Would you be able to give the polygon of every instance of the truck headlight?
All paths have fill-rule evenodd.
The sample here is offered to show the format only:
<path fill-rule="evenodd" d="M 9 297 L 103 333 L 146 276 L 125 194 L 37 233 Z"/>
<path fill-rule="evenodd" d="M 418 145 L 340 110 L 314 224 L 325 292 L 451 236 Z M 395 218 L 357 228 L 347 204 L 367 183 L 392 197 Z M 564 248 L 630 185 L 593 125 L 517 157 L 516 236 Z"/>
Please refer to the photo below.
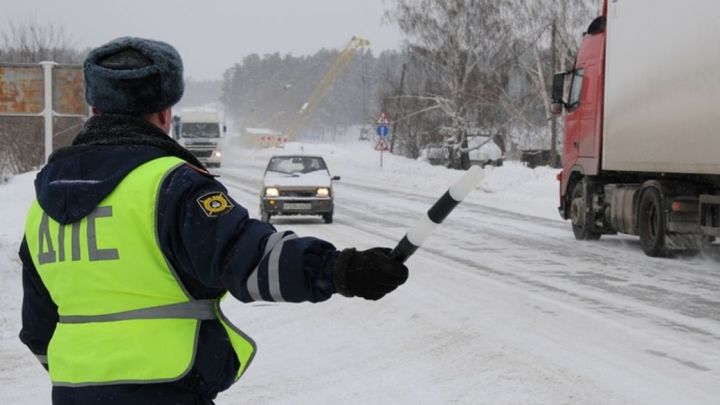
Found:
<path fill-rule="evenodd" d="M 221 157 L 221 152 L 219 151 L 214 151 L 214 156 L 219 157 Z"/>
<path fill-rule="evenodd" d="M 316 192 L 316 195 L 319 197 L 325 197 L 329 196 L 329 189 L 327 188 L 318 188 Z"/>
<path fill-rule="evenodd" d="M 272 197 L 278 197 L 279 195 L 279 191 L 277 188 L 273 187 L 269 187 L 265 189 L 265 196 Z"/>

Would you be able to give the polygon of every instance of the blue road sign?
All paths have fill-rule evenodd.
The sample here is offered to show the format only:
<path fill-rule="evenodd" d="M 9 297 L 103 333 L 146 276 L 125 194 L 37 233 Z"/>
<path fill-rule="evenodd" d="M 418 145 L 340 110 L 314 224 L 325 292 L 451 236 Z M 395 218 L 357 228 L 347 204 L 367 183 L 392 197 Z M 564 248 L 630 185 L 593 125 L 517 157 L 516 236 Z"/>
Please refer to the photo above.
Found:
<path fill-rule="evenodd" d="M 385 125 L 379 125 L 376 131 L 378 136 L 379 136 L 382 138 L 384 138 L 388 136 L 389 134 L 389 128 Z"/>

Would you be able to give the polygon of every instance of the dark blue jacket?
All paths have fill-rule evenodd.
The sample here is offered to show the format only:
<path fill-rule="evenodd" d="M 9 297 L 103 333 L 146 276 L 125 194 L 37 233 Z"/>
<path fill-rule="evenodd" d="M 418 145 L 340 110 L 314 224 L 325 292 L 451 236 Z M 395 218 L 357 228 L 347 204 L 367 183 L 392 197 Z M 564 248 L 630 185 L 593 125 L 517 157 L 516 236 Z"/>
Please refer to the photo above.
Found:
<path fill-rule="evenodd" d="M 201 196 L 214 192 L 228 193 L 224 186 L 202 169 L 186 164 L 177 168 L 163 181 L 159 195 L 157 223 L 161 249 L 178 274 L 190 294 L 196 299 L 215 298 L 227 291 L 243 302 L 260 301 L 318 302 L 326 300 L 335 292 L 332 282 L 332 268 L 339 253 L 331 243 L 312 237 L 284 238 L 284 243 L 273 245 L 280 255 L 278 278 L 268 276 L 268 263 L 270 254 L 266 254 L 266 241 L 277 231 L 269 224 L 250 218 L 246 209 L 233 200 L 234 208 L 222 215 L 214 217 L 208 216 L 197 201 Z M 169 155 L 166 149 L 146 145 L 80 145 L 63 149 L 54 154 L 35 180 L 36 195 L 43 210 L 54 219 L 63 224 L 73 223 L 87 215 L 136 167 L 157 157 Z M 179 388 L 209 399 L 232 384 L 238 363 L 227 337 L 218 321 L 202 321 L 197 355 L 192 370 L 179 381 L 158 386 Z M 27 244 L 24 239 L 19 253 L 23 263 L 23 282 L 24 294 L 20 338 L 41 360 L 46 354 L 48 345 L 58 319 L 57 308 L 40 278 L 29 255 Z M 62 398 L 78 398 L 82 391 L 101 399 L 111 393 L 122 400 L 123 385 L 81 388 L 55 388 L 53 396 L 57 403 L 76 403 Z M 137 386 L 127 385 L 127 394 L 137 390 Z M 282 236 L 295 235 L 286 231 Z"/>

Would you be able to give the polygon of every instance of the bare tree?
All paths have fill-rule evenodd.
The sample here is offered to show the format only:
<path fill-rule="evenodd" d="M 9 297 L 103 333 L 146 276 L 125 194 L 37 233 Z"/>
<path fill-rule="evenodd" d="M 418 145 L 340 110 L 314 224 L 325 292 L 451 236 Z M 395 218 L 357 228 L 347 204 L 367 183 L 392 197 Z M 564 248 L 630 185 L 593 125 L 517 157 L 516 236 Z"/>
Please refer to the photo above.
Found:
<path fill-rule="evenodd" d="M 545 118 L 545 138 L 549 140 L 549 145 L 551 152 L 551 165 L 557 164 L 558 122 L 550 111 L 550 87 L 552 75 L 557 71 L 568 69 L 575 56 L 579 27 L 589 21 L 589 16 L 595 9 L 594 5 L 600 4 L 600 0 L 516 0 L 518 1 L 505 3 L 513 17 L 513 31 L 516 37 L 516 48 L 522 48 L 515 61 L 532 84 L 532 97 L 542 108 Z M 518 116 L 527 119 L 527 111 L 516 103 L 517 99 L 506 98 L 505 106 Z"/>
<path fill-rule="evenodd" d="M 82 53 L 77 50 L 63 26 L 50 23 L 40 24 L 33 18 L 29 17 L 19 21 L 8 21 L 7 26 L 0 33 L 0 60 L 5 62 L 22 63 L 34 63 L 47 60 L 63 63 L 73 63 L 82 61 Z"/>
<path fill-rule="evenodd" d="M 493 65 L 506 51 L 506 44 L 509 33 L 503 12 L 505 0 L 396 0 L 394 9 L 388 15 L 398 23 L 407 38 L 407 48 L 422 60 L 425 67 L 435 79 L 436 91 L 413 95 L 414 99 L 428 101 L 434 109 L 442 112 L 445 119 L 438 129 L 446 138 L 448 145 L 454 149 L 451 158 L 458 153 L 460 157 L 459 167 L 467 169 L 470 165 L 467 137 L 471 133 L 478 133 L 480 126 L 485 127 L 491 124 L 492 115 L 482 113 L 494 107 L 497 94 L 487 77 L 498 74 Z"/>
<path fill-rule="evenodd" d="M 433 100 L 415 96 L 417 95 L 434 93 L 434 84 L 416 56 L 405 53 L 399 71 L 388 71 L 384 74 L 385 82 L 383 87 L 385 91 L 380 94 L 382 111 L 386 111 L 392 122 L 392 152 L 413 158 L 418 158 L 421 154 L 422 149 L 431 144 L 437 144 L 443 142 L 443 137 L 438 130 L 438 123 L 444 121 L 445 117 Z"/>
<path fill-rule="evenodd" d="M 411 71 L 419 63 L 430 77 L 422 91 L 415 93 L 406 91 L 401 97 L 413 97 L 431 104 L 428 114 L 443 113 L 435 119 L 437 132 L 447 135 L 447 144 L 460 154 L 460 167 L 467 167 L 467 138 L 472 133 L 481 133 L 493 138 L 501 148 L 519 143 L 543 148 L 557 144 L 551 137 L 557 127 L 551 119 L 549 104 L 550 79 L 555 71 L 568 69 L 574 59 L 581 26 L 589 21 L 589 14 L 599 10 L 601 0 L 395 0 L 387 16 L 397 22 L 407 39 L 407 48 L 411 55 Z M 419 109 L 426 109 L 427 105 L 418 105 Z M 482 142 L 474 142 L 475 148 Z"/>

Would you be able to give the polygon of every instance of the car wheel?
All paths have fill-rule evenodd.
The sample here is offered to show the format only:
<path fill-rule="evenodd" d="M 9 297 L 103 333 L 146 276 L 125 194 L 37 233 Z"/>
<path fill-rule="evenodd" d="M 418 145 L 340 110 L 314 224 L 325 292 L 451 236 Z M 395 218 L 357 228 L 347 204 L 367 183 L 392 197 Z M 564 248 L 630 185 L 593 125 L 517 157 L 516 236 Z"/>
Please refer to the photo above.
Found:
<path fill-rule="evenodd" d="M 650 187 L 646 189 L 641 198 L 638 215 L 639 223 L 640 242 L 643 250 L 648 256 L 655 257 L 667 257 L 671 254 L 665 245 L 666 221 L 665 211 L 662 204 L 662 199 L 659 191 L 656 188 Z"/>
<path fill-rule="evenodd" d="M 574 235 L 577 240 L 597 240 L 601 238 L 601 233 L 587 228 L 589 228 L 586 223 L 585 204 L 585 199 L 583 193 L 583 185 L 581 181 L 573 189 L 571 201 L 571 222 Z"/>
<path fill-rule="evenodd" d="M 329 212 L 322 215 L 323 219 L 326 224 L 330 224 L 333 223 L 333 212 Z"/>
<path fill-rule="evenodd" d="M 268 213 L 264 211 L 261 211 L 261 220 L 265 222 L 270 222 L 271 214 Z"/>

